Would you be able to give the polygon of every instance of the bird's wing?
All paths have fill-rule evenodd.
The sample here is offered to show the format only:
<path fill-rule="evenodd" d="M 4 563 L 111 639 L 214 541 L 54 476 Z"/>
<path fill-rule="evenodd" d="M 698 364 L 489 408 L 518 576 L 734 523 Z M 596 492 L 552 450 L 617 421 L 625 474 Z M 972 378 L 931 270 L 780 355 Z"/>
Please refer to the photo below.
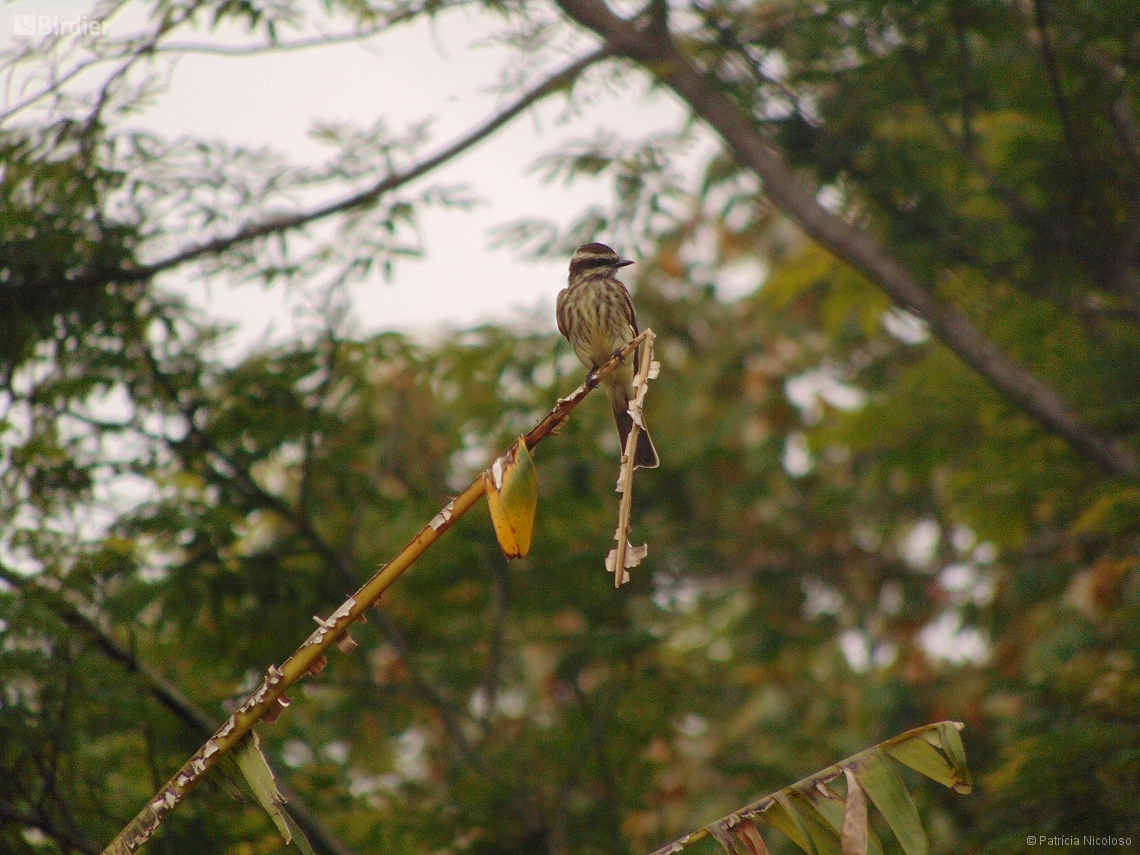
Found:
<path fill-rule="evenodd" d="M 636 337 L 639 333 L 639 330 L 634 309 L 629 291 L 623 284 L 619 283 L 625 302 L 629 320 L 629 324 L 633 334 L 632 337 Z M 634 353 L 634 371 L 635 375 L 639 371 L 640 347 Z"/>
<path fill-rule="evenodd" d="M 569 289 L 567 288 L 561 290 L 558 294 L 556 300 L 556 323 L 558 331 L 565 337 L 569 339 L 569 331 L 563 326 L 562 317 L 563 314 L 562 309 L 564 301 Z"/>

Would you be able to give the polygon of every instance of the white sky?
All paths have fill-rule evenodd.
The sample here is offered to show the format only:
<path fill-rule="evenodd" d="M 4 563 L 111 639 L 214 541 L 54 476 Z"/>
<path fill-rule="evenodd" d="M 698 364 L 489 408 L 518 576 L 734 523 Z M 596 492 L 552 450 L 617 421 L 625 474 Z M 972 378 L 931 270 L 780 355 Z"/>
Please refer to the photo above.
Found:
<path fill-rule="evenodd" d="M 316 120 L 344 120 L 364 128 L 383 116 L 390 128 L 400 129 L 427 117 L 434 117 L 432 152 L 483 122 L 503 101 L 491 90 L 510 53 L 503 47 L 471 47 L 494 31 L 496 24 L 472 12 L 456 11 L 431 24 L 422 21 L 368 41 L 272 55 L 236 58 L 197 54 L 180 58 L 167 90 L 134 123 L 170 138 L 185 135 L 277 149 L 295 163 L 315 162 L 331 153 L 307 136 Z M 569 124 L 559 124 L 560 99 L 525 114 L 451 164 L 421 179 L 425 184 L 465 184 L 486 203 L 469 212 L 426 210 L 420 220 L 426 258 L 399 262 L 391 285 L 376 279 L 353 289 L 354 313 L 360 329 L 429 330 L 440 326 L 459 327 L 486 320 L 545 318 L 553 328 L 553 299 L 565 281 L 565 263 L 524 263 L 509 249 L 490 250 L 490 229 L 523 217 L 554 219 L 565 225 L 591 203 L 605 204 L 611 191 L 607 181 L 547 185 L 526 170 L 540 154 L 555 149 L 560 141 L 590 137 L 601 127 L 632 137 L 676 126 L 684 112 L 670 94 L 647 94 L 644 80 L 636 79 L 621 94 L 599 100 Z M 276 338 L 287 334 L 295 322 L 296 299 L 252 285 L 233 288 L 214 283 L 209 289 L 181 275 L 175 286 L 215 317 L 237 321 L 242 327 L 234 346 L 240 350 L 270 334 Z M 53 15 L 63 19 L 90 13 L 90 5 L 79 0 L 14 0 L 0 17 L 0 40 L 10 43 L 15 14 Z M 174 41 L 193 40 L 188 32 Z"/>

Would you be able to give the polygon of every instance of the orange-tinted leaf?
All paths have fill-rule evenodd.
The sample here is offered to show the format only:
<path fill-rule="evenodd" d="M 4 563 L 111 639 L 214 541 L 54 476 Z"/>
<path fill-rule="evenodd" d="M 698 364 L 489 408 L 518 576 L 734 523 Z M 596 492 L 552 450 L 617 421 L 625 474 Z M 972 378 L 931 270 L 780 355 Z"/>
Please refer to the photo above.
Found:
<path fill-rule="evenodd" d="M 756 825 L 752 820 L 746 819 L 736 827 L 737 836 L 744 844 L 750 855 L 770 855 L 769 851 Z"/>

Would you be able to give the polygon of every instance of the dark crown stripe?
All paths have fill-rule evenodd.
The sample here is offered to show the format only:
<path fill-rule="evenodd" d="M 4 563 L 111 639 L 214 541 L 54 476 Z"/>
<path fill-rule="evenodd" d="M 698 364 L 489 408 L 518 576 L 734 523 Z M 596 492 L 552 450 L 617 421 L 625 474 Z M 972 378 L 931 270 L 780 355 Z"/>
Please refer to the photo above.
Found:
<path fill-rule="evenodd" d="M 592 255 L 596 254 L 601 255 L 608 255 L 616 257 L 614 250 L 605 244 L 595 242 L 581 245 L 575 254 Z"/>

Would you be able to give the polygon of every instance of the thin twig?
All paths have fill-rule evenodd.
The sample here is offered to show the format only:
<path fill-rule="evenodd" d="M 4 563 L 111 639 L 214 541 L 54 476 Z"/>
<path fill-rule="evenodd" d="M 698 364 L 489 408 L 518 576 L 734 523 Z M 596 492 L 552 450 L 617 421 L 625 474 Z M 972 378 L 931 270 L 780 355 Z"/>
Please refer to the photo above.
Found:
<path fill-rule="evenodd" d="M 246 45 L 219 45 L 199 43 L 170 43 L 155 48 L 153 54 L 200 54 L 239 57 L 253 56 L 268 53 L 281 53 L 361 41 L 372 37 L 397 24 L 403 23 L 420 14 L 420 10 L 411 10 L 385 19 L 365 29 L 340 33 L 333 33 L 298 39 L 293 41 Z"/>
<path fill-rule="evenodd" d="M 1059 66 L 1049 33 L 1047 14 L 1043 0 L 1034 0 L 1034 9 L 1036 28 L 1040 39 L 1041 53 L 1050 87 L 1056 107 L 1075 167 L 1083 182 L 1088 173 L 1082 145 L 1070 110 L 1061 79 Z"/>
<path fill-rule="evenodd" d="M 802 120 L 813 129 L 823 126 L 820 118 L 802 103 L 803 99 L 782 81 L 765 72 L 761 61 L 755 57 L 749 45 L 745 43 L 730 25 L 716 16 L 715 10 L 698 4 L 697 9 L 704 17 L 706 23 L 716 31 L 722 44 L 735 52 L 744 60 L 759 87 L 770 86 L 774 88 L 789 101 Z"/>
<path fill-rule="evenodd" d="M 399 626 L 383 609 L 377 607 L 373 619 L 381 628 L 385 636 L 404 664 L 415 692 L 435 710 L 452 742 L 457 746 L 459 755 L 484 777 L 489 777 L 492 772 L 465 733 L 454 708 L 432 684 L 415 668 L 411 654 L 411 648 Z"/>
<path fill-rule="evenodd" d="M 483 722 L 483 735 L 485 739 L 489 734 L 493 714 L 498 698 L 498 691 L 502 669 L 504 641 L 509 607 L 510 573 L 506 563 L 500 558 L 491 560 L 493 591 L 492 613 L 493 623 L 491 634 L 489 660 L 483 686 L 483 693 L 486 703 L 486 710 Z"/>
<path fill-rule="evenodd" d="M 611 766 L 605 747 L 606 720 L 605 715 L 613 710 L 614 703 L 600 703 L 596 710 L 577 678 L 570 683 L 585 720 L 588 746 L 592 750 L 597 764 L 604 802 L 606 806 L 606 823 L 611 845 L 610 851 L 617 852 L 622 849 L 620 792 L 613 775 Z"/>
<path fill-rule="evenodd" d="M 629 412 L 632 419 L 632 427 L 627 437 L 622 457 L 617 489 L 622 495 L 619 506 L 619 516 L 615 539 L 618 545 L 607 555 L 606 564 L 607 570 L 613 572 L 615 589 L 628 580 L 628 568 L 637 566 L 647 553 L 647 546 L 634 547 L 628 542 L 636 452 L 639 435 L 643 427 L 642 407 L 652 366 L 652 349 L 654 337 L 650 331 L 646 339 L 645 350 L 640 360 L 638 372 L 633 381 L 634 397 L 629 403 Z"/>
<path fill-rule="evenodd" d="M 975 149 L 973 119 L 971 75 L 971 69 L 968 36 L 961 14 L 957 13 L 953 16 L 959 52 L 960 68 L 962 143 L 966 151 L 973 155 Z"/>
<path fill-rule="evenodd" d="M 1072 244 L 1071 236 L 1052 218 L 1037 210 L 1020 192 L 1000 178 L 981 156 L 973 142 L 962 135 L 956 134 L 940 113 L 935 97 L 925 73 L 921 55 L 912 47 L 904 48 L 909 72 L 916 91 L 925 108 L 928 115 L 950 146 L 970 164 L 985 181 L 991 193 L 1002 202 L 1019 222 L 1039 233 L 1046 240 L 1062 247 L 1066 247 Z"/>

